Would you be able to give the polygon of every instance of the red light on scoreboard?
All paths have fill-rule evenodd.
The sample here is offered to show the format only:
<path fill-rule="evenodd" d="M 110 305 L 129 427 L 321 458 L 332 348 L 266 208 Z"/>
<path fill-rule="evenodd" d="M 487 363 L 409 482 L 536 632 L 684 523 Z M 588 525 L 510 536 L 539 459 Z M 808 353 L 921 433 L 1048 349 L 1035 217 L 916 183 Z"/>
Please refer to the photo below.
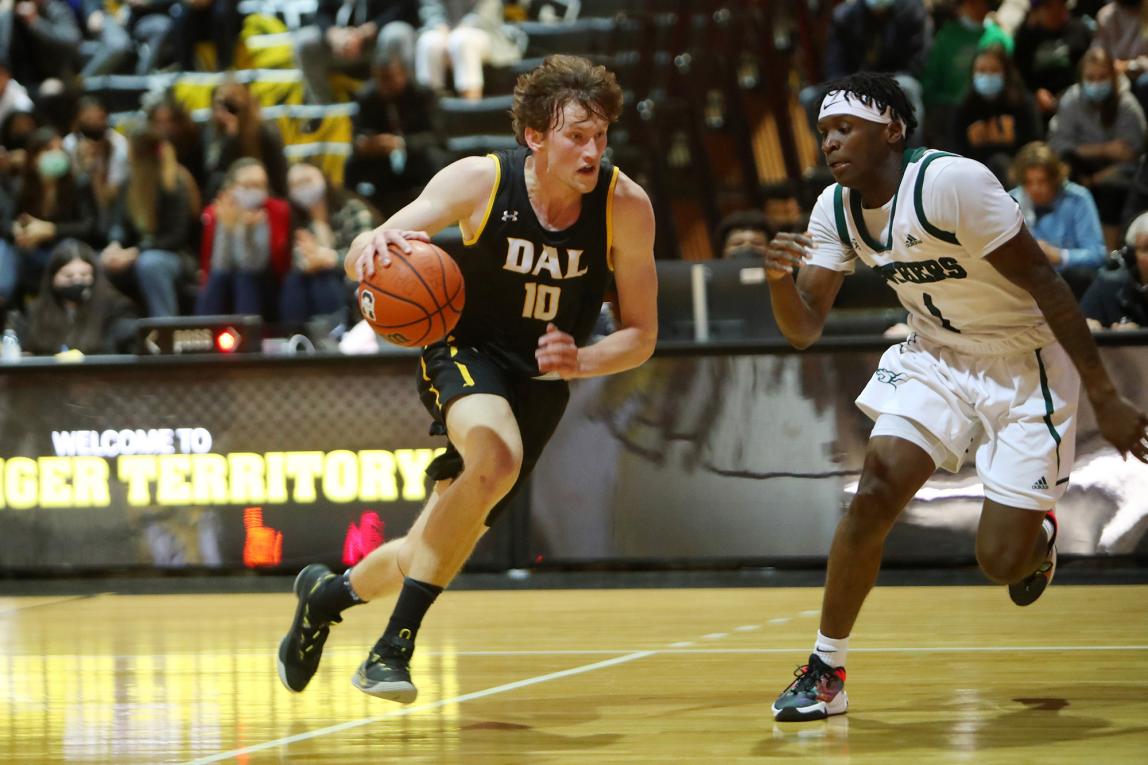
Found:
<path fill-rule="evenodd" d="M 265 566 L 276 566 L 281 563 L 283 535 L 279 530 L 263 526 L 263 515 L 261 507 L 249 507 L 244 510 L 244 524 L 246 531 L 243 552 L 244 565 L 249 568 Z"/>
<path fill-rule="evenodd" d="M 222 353 L 231 353 L 238 349 L 241 342 L 241 336 L 233 327 L 226 327 L 217 333 L 215 339 L 216 349 Z"/>
<path fill-rule="evenodd" d="M 356 564 L 384 542 L 384 523 L 376 512 L 370 511 L 365 511 L 361 514 L 358 526 L 353 522 L 349 523 L 343 550 L 343 563 L 350 566 Z"/>

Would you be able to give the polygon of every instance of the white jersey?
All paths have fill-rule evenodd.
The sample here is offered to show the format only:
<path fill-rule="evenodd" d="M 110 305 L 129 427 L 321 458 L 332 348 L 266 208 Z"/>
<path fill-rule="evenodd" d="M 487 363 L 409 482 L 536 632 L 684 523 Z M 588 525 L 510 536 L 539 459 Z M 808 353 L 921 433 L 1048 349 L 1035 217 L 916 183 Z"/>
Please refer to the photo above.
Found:
<path fill-rule="evenodd" d="M 1031 295 L 1005 278 L 984 257 L 1018 234 L 1024 221 L 1019 207 L 985 166 L 975 161 L 935 150 L 918 149 L 905 152 L 905 169 L 896 195 L 883 208 L 863 209 L 860 194 L 835 183 L 822 192 L 812 212 L 809 229 L 816 246 L 807 262 L 812 265 L 851 274 L 857 257 L 878 272 L 895 291 L 909 314 L 909 327 L 923 338 L 964 353 L 980 355 L 1028 351 L 1054 343 L 1054 337 Z"/>

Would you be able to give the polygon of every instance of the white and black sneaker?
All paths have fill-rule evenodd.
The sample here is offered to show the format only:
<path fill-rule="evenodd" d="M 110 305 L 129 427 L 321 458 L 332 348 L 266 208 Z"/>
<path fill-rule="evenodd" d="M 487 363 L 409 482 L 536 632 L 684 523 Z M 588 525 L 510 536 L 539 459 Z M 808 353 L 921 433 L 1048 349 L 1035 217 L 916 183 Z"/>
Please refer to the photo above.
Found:
<path fill-rule="evenodd" d="M 1049 540 L 1046 558 L 1034 572 L 1023 579 L 1010 585 L 1008 589 L 1010 597 L 1017 606 L 1028 606 L 1038 599 L 1052 582 L 1055 572 L 1057 561 L 1057 552 L 1055 544 L 1058 528 L 1056 517 L 1054 511 L 1049 511 L 1046 515 L 1043 523 Z"/>

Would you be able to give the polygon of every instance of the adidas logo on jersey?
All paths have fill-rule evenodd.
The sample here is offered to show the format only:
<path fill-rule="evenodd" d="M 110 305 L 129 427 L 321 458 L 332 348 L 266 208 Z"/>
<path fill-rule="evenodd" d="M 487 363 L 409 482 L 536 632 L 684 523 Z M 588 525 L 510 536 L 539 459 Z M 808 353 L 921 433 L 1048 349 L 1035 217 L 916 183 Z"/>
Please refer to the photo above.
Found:
<path fill-rule="evenodd" d="M 1034 482 L 1031 488 L 1034 490 L 1045 490 L 1049 488 L 1045 477 L 1041 476 L 1036 482 Z"/>
<path fill-rule="evenodd" d="M 923 243 L 909 232 L 906 237 L 905 243 L 907 247 L 914 247 Z"/>

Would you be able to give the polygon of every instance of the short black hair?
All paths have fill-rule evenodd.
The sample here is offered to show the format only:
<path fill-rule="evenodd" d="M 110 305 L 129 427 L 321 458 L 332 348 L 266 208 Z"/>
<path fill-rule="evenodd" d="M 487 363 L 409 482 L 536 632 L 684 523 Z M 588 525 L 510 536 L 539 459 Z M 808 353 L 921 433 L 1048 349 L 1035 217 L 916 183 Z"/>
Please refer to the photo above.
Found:
<path fill-rule="evenodd" d="M 874 106 L 880 110 L 891 109 L 894 117 L 901 120 L 905 126 L 905 139 L 912 135 L 919 125 L 913 108 L 906 95 L 894 78 L 890 74 L 862 71 L 828 83 L 822 87 L 823 96 L 833 91 L 847 91 L 846 99 L 856 97 L 866 106 Z"/>
<path fill-rule="evenodd" d="M 768 241 L 774 236 L 775 231 L 768 218 L 762 211 L 750 209 L 733 212 L 725 217 L 719 224 L 715 233 L 716 244 L 719 251 L 724 248 L 726 240 L 733 231 L 744 230 L 760 231 Z"/>

